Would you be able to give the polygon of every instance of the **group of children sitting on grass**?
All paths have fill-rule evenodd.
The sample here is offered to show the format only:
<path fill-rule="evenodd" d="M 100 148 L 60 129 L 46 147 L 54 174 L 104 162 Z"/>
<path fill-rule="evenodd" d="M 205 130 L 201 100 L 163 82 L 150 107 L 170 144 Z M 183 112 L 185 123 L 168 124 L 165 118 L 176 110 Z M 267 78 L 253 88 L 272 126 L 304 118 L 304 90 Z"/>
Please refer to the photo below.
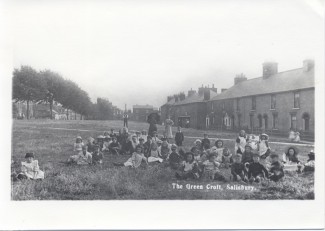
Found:
<path fill-rule="evenodd" d="M 273 181 L 279 181 L 284 175 L 284 169 L 294 168 L 299 173 L 306 171 L 314 171 L 315 159 L 315 155 L 313 151 L 308 154 L 309 158 L 306 163 L 302 163 L 298 157 L 298 150 L 294 147 L 287 148 L 286 152 L 281 156 L 271 151 L 268 142 L 268 135 L 264 133 L 259 136 L 250 135 L 246 135 L 245 131 L 241 130 L 235 141 L 235 149 L 233 155 L 230 149 L 224 146 L 224 142 L 218 138 L 212 145 L 207 133 L 202 139 L 195 140 L 194 144 L 188 152 L 182 147 L 184 139 L 184 135 L 179 127 L 175 137 L 175 144 L 171 142 L 166 136 L 161 137 L 155 132 L 153 136 L 147 135 L 145 131 L 129 134 L 127 128 L 123 128 L 117 135 L 112 128 L 110 133 L 106 132 L 95 139 L 91 137 L 88 138 L 87 143 L 83 142 L 82 137 L 78 136 L 74 145 L 74 150 L 75 154 L 69 157 L 67 161 L 68 164 L 86 165 L 92 164 L 99 165 L 103 163 L 103 159 L 105 154 L 124 155 L 129 155 L 130 157 L 125 163 L 113 163 L 114 166 L 121 166 L 137 168 L 143 164 L 158 163 L 169 167 L 175 171 L 175 175 L 177 179 L 197 179 L 202 178 L 220 181 L 260 182 L 264 179 L 269 179 Z M 34 153 L 26 153 L 26 162 L 22 162 L 22 171 L 17 176 L 18 179 L 44 179 L 44 173 L 39 168 L 37 160 L 34 160 Z M 231 178 L 227 177 L 221 169 L 229 169 L 231 173 Z"/>

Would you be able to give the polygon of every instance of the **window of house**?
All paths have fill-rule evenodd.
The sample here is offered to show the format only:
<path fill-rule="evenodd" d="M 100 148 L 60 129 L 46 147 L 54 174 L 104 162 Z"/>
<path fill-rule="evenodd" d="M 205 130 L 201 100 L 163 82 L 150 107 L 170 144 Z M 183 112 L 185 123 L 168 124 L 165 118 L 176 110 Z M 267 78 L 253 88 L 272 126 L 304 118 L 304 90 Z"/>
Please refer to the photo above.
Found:
<path fill-rule="evenodd" d="M 264 127 L 267 131 L 268 127 L 268 116 L 264 116 Z"/>
<path fill-rule="evenodd" d="M 297 119 L 296 115 L 291 115 L 291 129 L 296 130 L 297 128 Z"/>
<path fill-rule="evenodd" d="M 240 99 L 238 98 L 237 97 L 236 104 L 236 108 L 238 112 L 240 109 L 240 105 L 239 107 L 240 103 Z"/>
<path fill-rule="evenodd" d="M 273 114 L 272 128 L 275 129 L 276 129 L 277 125 L 278 115 L 277 114 Z"/>
<path fill-rule="evenodd" d="M 300 108 L 300 93 L 298 92 L 294 92 L 294 108 Z"/>
<path fill-rule="evenodd" d="M 275 109 L 276 107 L 276 95 L 272 94 L 274 95 L 271 95 L 271 109 Z"/>
<path fill-rule="evenodd" d="M 253 129 L 254 127 L 254 116 L 252 115 L 250 115 L 250 128 Z"/>
<path fill-rule="evenodd" d="M 263 124 L 262 125 L 263 120 L 262 122 L 262 117 L 260 114 L 258 117 L 259 124 L 259 128 L 262 128 Z"/>
<path fill-rule="evenodd" d="M 256 110 L 256 98 L 254 95 L 252 98 L 252 108 L 250 109 L 255 110 Z"/>
<path fill-rule="evenodd" d="M 241 128 L 241 115 L 239 113 L 238 118 L 238 128 Z"/>
<path fill-rule="evenodd" d="M 225 107 L 225 102 L 222 102 L 222 108 L 224 111 Z"/>
<path fill-rule="evenodd" d="M 211 106 L 211 110 L 214 110 L 214 103 L 212 101 Z"/>

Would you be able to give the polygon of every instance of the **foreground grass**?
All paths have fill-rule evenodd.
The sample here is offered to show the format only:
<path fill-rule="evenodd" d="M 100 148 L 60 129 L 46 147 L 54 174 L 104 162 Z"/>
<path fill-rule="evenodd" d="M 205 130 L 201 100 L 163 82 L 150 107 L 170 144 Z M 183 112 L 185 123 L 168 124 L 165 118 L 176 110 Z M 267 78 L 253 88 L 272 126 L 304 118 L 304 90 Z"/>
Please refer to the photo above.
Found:
<path fill-rule="evenodd" d="M 15 121 L 13 125 L 12 148 L 13 170 L 19 170 L 19 164 L 23 159 L 25 151 L 34 151 L 39 162 L 41 169 L 45 171 L 46 177 L 43 181 L 26 181 L 12 182 L 12 200 L 70 200 L 133 199 L 227 199 L 314 199 L 314 174 L 306 174 L 298 175 L 294 172 L 287 173 L 283 180 L 277 183 L 265 181 L 260 185 L 253 185 L 255 190 L 227 190 L 227 185 L 240 185 L 232 182 L 228 183 L 201 181 L 179 181 L 174 178 L 174 171 L 162 165 L 155 164 L 135 169 L 113 167 L 112 162 L 124 162 L 129 156 L 105 156 L 103 166 L 69 166 L 59 162 L 65 161 L 72 153 L 73 144 L 76 136 L 80 135 L 85 138 L 91 136 L 95 137 L 110 128 L 118 128 L 121 122 L 81 121 L 54 121 L 26 121 Z M 130 129 L 139 130 L 147 128 L 145 124 L 130 123 Z M 301 147 L 301 159 L 306 161 L 309 148 Z M 206 184 L 218 185 L 225 190 L 206 190 Z M 78 129 L 91 131 L 57 130 L 48 129 L 48 127 L 57 127 Z M 186 184 L 203 186 L 204 190 L 186 189 Z M 271 148 L 281 154 L 287 146 L 277 145 Z M 194 139 L 187 139 L 184 145 L 188 149 L 192 144 Z M 201 131 L 190 130 L 192 136 L 201 136 Z M 183 185 L 183 189 L 174 189 L 172 183 Z M 225 145 L 232 149 L 234 141 L 226 141 Z M 230 176 L 229 170 L 223 170 L 225 175 Z M 225 134 L 217 134 L 220 138 Z"/>

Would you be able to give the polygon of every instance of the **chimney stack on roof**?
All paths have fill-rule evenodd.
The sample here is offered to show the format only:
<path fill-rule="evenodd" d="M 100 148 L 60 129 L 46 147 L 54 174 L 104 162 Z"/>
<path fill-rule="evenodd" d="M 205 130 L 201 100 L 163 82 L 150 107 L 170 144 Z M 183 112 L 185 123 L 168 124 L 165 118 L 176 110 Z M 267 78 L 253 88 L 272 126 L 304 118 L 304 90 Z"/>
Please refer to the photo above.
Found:
<path fill-rule="evenodd" d="M 182 93 L 179 93 L 179 99 L 180 101 L 184 100 L 186 96 L 184 92 L 180 92 Z"/>
<path fill-rule="evenodd" d="M 238 84 L 239 83 L 247 80 L 247 76 L 246 78 L 245 76 L 242 72 L 241 74 L 237 75 L 236 76 L 234 79 L 234 85 Z"/>
<path fill-rule="evenodd" d="M 267 78 L 270 77 L 270 76 L 278 73 L 278 64 L 275 62 L 264 62 L 263 65 L 263 78 Z"/>
<path fill-rule="evenodd" d="M 179 100 L 179 95 L 176 94 L 174 95 L 175 101 L 176 102 L 180 101 Z"/>
<path fill-rule="evenodd" d="M 196 92 L 194 89 L 193 91 L 191 87 L 191 90 L 188 91 L 188 97 L 189 97 L 195 94 Z"/>
<path fill-rule="evenodd" d="M 303 68 L 304 72 L 308 72 L 309 71 L 313 68 L 314 68 L 314 60 L 311 59 L 307 59 L 303 61 Z"/>

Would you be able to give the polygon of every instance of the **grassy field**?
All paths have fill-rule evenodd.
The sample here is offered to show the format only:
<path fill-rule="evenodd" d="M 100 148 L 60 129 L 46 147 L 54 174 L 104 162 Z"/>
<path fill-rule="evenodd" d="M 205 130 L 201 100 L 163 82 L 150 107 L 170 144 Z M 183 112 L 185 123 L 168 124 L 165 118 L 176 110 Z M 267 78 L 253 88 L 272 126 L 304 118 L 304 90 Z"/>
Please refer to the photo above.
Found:
<path fill-rule="evenodd" d="M 95 137 L 112 128 L 118 130 L 122 125 L 122 121 L 54 121 L 42 120 L 20 121 L 14 120 L 12 130 L 12 171 L 18 171 L 20 162 L 24 160 L 24 154 L 29 151 L 34 152 L 42 170 L 44 170 L 46 178 L 42 181 L 24 181 L 12 182 L 12 200 L 77 200 L 146 199 L 175 199 L 179 200 L 206 199 L 222 199 L 226 200 L 235 199 L 314 199 L 314 175 L 309 173 L 298 174 L 294 172 L 287 172 L 283 180 L 277 183 L 266 181 L 261 184 L 245 185 L 247 190 L 238 188 L 243 185 L 233 182 L 222 183 L 217 181 L 212 182 L 200 180 L 196 181 L 180 181 L 175 179 L 174 172 L 162 164 L 155 164 L 135 169 L 114 167 L 112 163 L 126 161 L 128 156 L 116 156 L 108 155 L 104 157 L 104 162 L 102 166 L 69 166 L 63 163 L 73 152 L 73 144 L 77 135 L 81 135 L 85 139 L 90 136 Z M 184 135 L 190 137 L 202 137 L 203 131 L 192 129 L 184 129 Z M 148 124 L 130 122 L 129 126 L 130 130 L 148 130 Z M 235 133 L 214 133 L 210 131 L 210 136 L 228 139 L 235 139 Z M 304 162 L 311 147 L 306 146 L 300 146 L 300 157 Z M 287 146 L 282 144 L 270 144 L 271 148 L 281 154 Z M 185 138 L 184 146 L 190 149 L 195 138 Z M 224 144 L 233 150 L 234 141 L 226 140 Z M 198 187 L 202 185 L 203 189 L 187 189 L 186 184 Z M 269 141 L 287 141 L 283 138 L 271 137 Z M 173 183 L 183 186 L 182 190 L 173 187 Z M 229 170 L 223 169 L 224 173 L 230 176 Z M 158 131 L 162 132 L 163 127 L 159 126 Z M 249 188 L 246 186 L 254 186 Z"/>

